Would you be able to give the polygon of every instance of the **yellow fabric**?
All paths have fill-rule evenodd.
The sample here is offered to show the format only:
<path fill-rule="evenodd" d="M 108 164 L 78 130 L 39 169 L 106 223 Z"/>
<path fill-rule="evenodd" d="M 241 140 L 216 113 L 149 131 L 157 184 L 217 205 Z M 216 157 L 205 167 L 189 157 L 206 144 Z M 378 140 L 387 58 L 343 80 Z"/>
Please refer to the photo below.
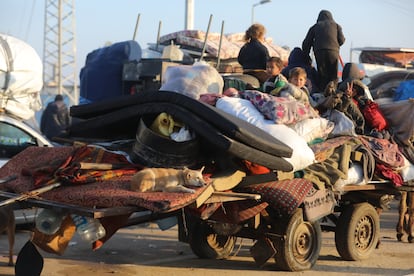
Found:
<path fill-rule="evenodd" d="M 168 114 L 164 112 L 158 115 L 152 124 L 150 128 L 153 131 L 159 134 L 169 137 L 172 132 L 173 134 L 174 124 L 175 126 L 174 120 L 171 115 Z"/>

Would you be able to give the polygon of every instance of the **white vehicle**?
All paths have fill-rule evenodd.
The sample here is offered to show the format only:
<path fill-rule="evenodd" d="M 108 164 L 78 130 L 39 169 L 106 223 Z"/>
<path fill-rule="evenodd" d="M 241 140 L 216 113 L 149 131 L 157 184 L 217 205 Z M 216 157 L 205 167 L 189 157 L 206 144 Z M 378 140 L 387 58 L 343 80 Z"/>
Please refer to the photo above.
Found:
<path fill-rule="evenodd" d="M 356 55 L 358 60 L 357 63 L 361 64 L 368 78 L 377 74 L 385 72 L 400 70 L 414 69 L 414 48 L 381 47 L 362 47 L 358 48 L 351 48 L 351 62 Z"/>
<path fill-rule="evenodd" d="M 356 54 L 358 60 L 357 62 L 364 70 L 366 77 L 366 83 L 374 99 L 377 100 L 383 101 L 393 97 L 394 90 L 399 86 L 401 82 L 414 79 L 414 48 L 381 47 L 364 47 L 360 48 L 351 48 L 351 63 Z"/>
<path fill-rule="evenodd" d="M 52 142 L 42 135 L 40 131 L 32 127 L 26 123 L 22 120 L 12 116 L 0 113 L 0 167 L 4 165 L 9 159 L 26 148 L 30 146 L 50 147 L 53 146 Z"/>
<path fill-rule="evenodd" d="M 50 147 L 54 145 L 51 142 L 41 134 L 42 133 L 20 119 L 4 113 L 0 113 L 0 167 L 7 163 L 8 160 L 26 148 L 30 146 Z M 37 209 L 22 209 L 18 210 L 15 210 L 15 215 L 16 225 L 21 225 L 33 223 L 38 211 Z"/>

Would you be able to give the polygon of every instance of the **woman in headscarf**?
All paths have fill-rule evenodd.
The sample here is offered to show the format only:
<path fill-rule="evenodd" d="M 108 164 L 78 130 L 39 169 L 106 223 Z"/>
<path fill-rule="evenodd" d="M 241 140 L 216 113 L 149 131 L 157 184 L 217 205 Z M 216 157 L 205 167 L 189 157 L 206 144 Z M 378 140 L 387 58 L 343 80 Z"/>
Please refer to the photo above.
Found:
<path fill-rule="evenodd" d="M 270 56 L 268 50 L 264 44 L 266 30 L 264 26 L 257 23 L 252 25 L 246 30 L 245 34 L 244 39 L 246 43 L 242 47 L 239 52 L 238 57 L 238 61 L 243 68 L 243 73 L 256 77 L 259 81 L 261 86 L 269 77 L 266 71 L 266 63 Z"/>

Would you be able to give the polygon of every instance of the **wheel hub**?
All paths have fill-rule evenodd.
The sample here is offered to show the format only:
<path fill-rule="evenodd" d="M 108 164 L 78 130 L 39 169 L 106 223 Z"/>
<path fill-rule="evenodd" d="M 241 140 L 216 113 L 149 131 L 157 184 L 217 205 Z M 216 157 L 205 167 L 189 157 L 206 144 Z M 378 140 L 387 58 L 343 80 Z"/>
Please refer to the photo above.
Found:
<path fill-rule="evenodd" d="M 312 230 L 311 226 L 307 223 L 302 223 L 297 229 L 295 236 L 296 236 L 294 249 L 297 253 L 298 256 L 302 256 L 304 260 L 309 255 L 312 250 L 313 243 L 312 234 Z"/>
<path fill-rule="evenodd" d="M 369 219 L 368 217 L 363 217 L 359 222 L 355 230 L 355 244 L 357 248 L 361 249 L 365 249 L 369 247 L 373 234 L 373 230 L 372 223 Z"/>

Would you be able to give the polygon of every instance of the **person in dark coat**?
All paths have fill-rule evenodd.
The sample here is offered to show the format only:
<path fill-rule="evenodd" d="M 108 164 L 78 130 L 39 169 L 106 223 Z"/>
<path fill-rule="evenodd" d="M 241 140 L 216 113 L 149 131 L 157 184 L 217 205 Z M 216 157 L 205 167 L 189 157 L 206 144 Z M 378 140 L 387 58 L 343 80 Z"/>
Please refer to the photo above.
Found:
<path fill-rule="evenodd" d="M 310 60 L 309 55 L 305 55 L 300 47 L 295 47 L 290 53 L 288 60 L 288 65 L 280 72 L 287 78 L 289 78 L 289 74 L 290 70 L 296 67 L 300 67 L 306 70 L 307 78 L 307 82 L 306 86 L 312 95 L 313 92 L 318 92 L 322 91 L 319 86 L 319 76 L 317 70 L 312 65 Z"/>
<path fill-rule="evenodd" d="M 342 80 L 338 85 L 338 89 L 342 91 L 346 91 L 347 89 L 347 83 L 353 80 L 358 80 L 357 85 L 363 87 L 365 95 L 365 97 L 371 100 L 373 100 L 373 98 L 369 89 L 362 81 L 363 80 L 365 76 L 363 72 L 359 68 L 358 64 L 349 62 L 345 64 L 342 73 Z"/>
<path fill-rule="evenodd" d="M 68 132 L 67 130 L 71 123 L 71 119 L 69 115 L 69 111 L 67 105 L 64 103 L 62 95 L 56 95 L 54 101 L 48 104 L 42 115 L 41 120 L 40 127 L 41 131 L 47 138 L 51 139 L 55 137 L 61 136 Z"/>
<path fill-rule="evenodd" d="M 264 45 L 266 29 L 263 25 L 257 23 L 250 26 L 246 31 L 244 37 L 245 43 L 240 50 L 238 56 L 238 61 L 243 68 L 243 73 L 251 75 L 255 77 L 259 80 L 260 86 L 270 77 L 266 71 L 266 65 L 267 61 L 270 57 L 269 52 L 265 45 Z"/>
<path fill-rule="evenodd" d="M 329 82 L 338 80 L 338 63 L 340 46 L 344 45 L 345 38 L 340 25 L 335 22 L 330 11 L 325 10 L 321 10 L 316 23 L 309 30 L 302 44 L 302 49 L 305 55 L 309 56 L 311 48 L 313 48 L 320 80 L 320 86 L 323 90 Z"/>
<path fill-rule="evenodd" d="M 356 79 L 363 80 L 364 76 L 364 74 L 358 66 L 358 64 L 349 62 L 345 64 L 343 69 L 342 72 L 342 81 L 344 81 L 348 79 Z"/>

